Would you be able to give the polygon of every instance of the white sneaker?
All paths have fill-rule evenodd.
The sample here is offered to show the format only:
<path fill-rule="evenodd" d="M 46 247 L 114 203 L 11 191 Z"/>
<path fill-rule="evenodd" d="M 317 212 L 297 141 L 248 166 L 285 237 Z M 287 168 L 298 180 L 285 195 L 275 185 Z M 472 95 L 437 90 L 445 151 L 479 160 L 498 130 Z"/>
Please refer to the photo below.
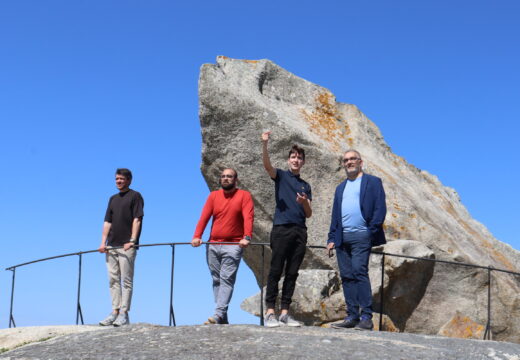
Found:
<path fill-rule="evenodd" d="M 126 325 L 130 324 L 129 317 L 127 312 L 120 312 L 115 321 L 113 322 L 113 326 L 117 327 Z"/>
<path fill-rule="evenodd" d="M 275 314 L 271 313 L 272 314 L 267 314 L 264 319 L 264 326 L 272 328 L 273 327 L 279 327 L 280 325 L 277 319 L 276 318 Z"/>
<path fill-rule="evenodd" d="M 104 326 L 108 326 L 112 325 L 118 316 L 118 315 L 119 314 L 111 312 L 106 318 L 99 322 L 99 325 Z"/>
<path fill-rule="evenodd" d="M 301 327 L 301 323 L 292 318 L 289 314 L 284 314 L 279 317 L 279 323 L 284 326 L 295 327 Z"/>

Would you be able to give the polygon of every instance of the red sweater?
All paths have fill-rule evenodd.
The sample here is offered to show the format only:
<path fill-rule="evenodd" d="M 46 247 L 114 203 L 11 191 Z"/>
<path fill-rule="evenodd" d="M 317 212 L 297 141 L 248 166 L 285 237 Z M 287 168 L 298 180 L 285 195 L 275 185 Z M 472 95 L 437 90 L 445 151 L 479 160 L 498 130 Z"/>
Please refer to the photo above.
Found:
<path fill-rule="evenodd" d="M 204 206 L 194 234 L 194 238 L 201 238 L 209 219 L 213 216 L 213 222 L 210 237 L 210 241 L 225 242 L 239 241 L 246 236 L 252 236 L 254 213 L 254 207 L 252 198 L 249 192 L 244 190 L 238 189 L 230 194 L 226 194 L 223 189 L 211 192 Z"/>

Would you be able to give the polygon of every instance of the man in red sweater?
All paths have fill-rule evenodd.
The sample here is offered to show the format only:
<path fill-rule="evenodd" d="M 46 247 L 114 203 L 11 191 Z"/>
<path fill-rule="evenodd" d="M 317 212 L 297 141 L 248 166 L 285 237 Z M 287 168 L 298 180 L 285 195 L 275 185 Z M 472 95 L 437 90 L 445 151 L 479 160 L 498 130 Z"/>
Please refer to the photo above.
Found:
<path fill-rule="evenodd" d="M 227 311 L 232 294 L 237 272 L 243 251 L 250 243 L 253 229 L 254 207 L 250 192 L 237 188 L 238 174 L 234 169 L 228 168 L 221 173 L 220 180 L 221 189 L 210 193 L 203 209 L 191 243 L 195 248 L 202 244 L 202 235 L 209 220 L 213 216 L 213 221 L 209 243 L 206 249 L 207 262 L 213 281 L 213 289 L 216 306 L 214 315 L 208 318 L 207 324 L 228 324 Z M 221 244 L 220 243 L 232 243 L 238 244 Z"/>

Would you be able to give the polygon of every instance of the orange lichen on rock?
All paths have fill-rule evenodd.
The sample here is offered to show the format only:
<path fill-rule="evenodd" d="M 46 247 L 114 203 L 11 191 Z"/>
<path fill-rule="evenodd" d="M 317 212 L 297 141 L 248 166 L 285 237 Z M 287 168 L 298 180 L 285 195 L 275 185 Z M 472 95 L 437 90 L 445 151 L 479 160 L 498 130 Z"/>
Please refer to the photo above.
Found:
<path fill-rule="evenodd" d="M 394 204 L 392 204 L 394 208 L 395 209 L 399 211 L 400 211 L 402 210 L 398 203 L 394 202 L 392 203 Z"/>
<path fill-rule="evenodd" d="M 326 305 L 323 301 L 321 302 L 320 303 L 321 312 L 324 313 L 326 312 Z"/>
<path fill-rule="evenodd" d="M 461 313 L 457 312 L 453 318 L 443 326 L 439 331 L 439 335 L 457 338 L 476 339 L 482 339 L 485 330 L 485 326 L 477 323 L 472 320 L 467 316 L 463 316 Z"/>
<path fill-rule="evenodd" d="M 383 318 L 381 330 L 383 331 L 392 332 L 399 332 L 398 328 L 395 325 L 392 321 L 387 315 L 383 314 Z M 374 316 L 372 320 L 373 322 L 374 327 L 373 331 L 379 331 L 379 320 L 380 314 L 374 314 Z"/>
<path fill-rule="evenodd" d="M 384 223 L 383 225 L 383 229 L 384 231 L 387 235 L 396 239 L 400 239 L 401 237 L 401 232 L 397 229 L 396 225 L 389 223 Z"/>
<path fill-rule="evenodd" d="M 322 92 L 315 97 L 315 107 L 310 113 L 304 109 L 301 110 L 302 114 L 310 126 L 310 131 L 316 134 L 329 143 L 330 143 L 333 151 L 340 151 L 340 145 L 341 133 L 340 123 L 338 120 L 338 113 L 334 96 L 329 92 Z M 345 133 L 350 133 L 350 130 L 347 125 Z"/>
<path fill-rule="evenodd" d="M 243 61 L 248 63 L 255 64 L 259 62 L 256 60 L 243 60 Z"/>

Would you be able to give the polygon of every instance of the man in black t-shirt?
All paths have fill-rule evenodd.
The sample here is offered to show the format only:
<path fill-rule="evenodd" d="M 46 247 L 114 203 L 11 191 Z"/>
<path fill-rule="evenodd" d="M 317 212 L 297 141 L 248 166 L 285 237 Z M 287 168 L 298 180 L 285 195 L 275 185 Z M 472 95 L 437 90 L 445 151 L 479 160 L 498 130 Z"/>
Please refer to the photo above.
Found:
<path fill-rule="evenodd" d="M 294 144 L 288 154 L 288 170 L 275 169 L 271 164 L 268 151 L 268 142 L 271 131 L 262 133 L 262 157 L 264 168 L 275 184 L 275 197 L 276 205 L 270 241 L 272 253 L 270 269 L 267 281 L 266 294 L 266 305 L 267 309 L 264 320 L 264 326 L 269 327 L 286 326 L 297 327 L 302 325 L 288 314 L 294 291 L 299 269 L 305 255 L 307 239 L 306 219 L 312 216 L 311 202 L 312 198 L 311 186 L 300 177 L 300 171 L 305 162 L 305 150 Z M 281 310 L 280 317 L 276 320 L 275 309 L 276 299 L 278 295 L 278 283 L 285 267 L 285 273 L 280 304 Z"/>
<path fill-rule="evenodd" d="M 97 251 L 106 254 L 106 261 L 109 278 L 109 284 L 113 311 L 103 320 L 99 324 L 103 326 L 113 325 L 120 326 L 129 324 L 129 318 L 128 313 L 130 309 L 132 295 L 134 268 L 136 253 L 136 245 L 138 245 L 142 224 L 144 201 L 140 193 L 129 189 L 132 179 L 132 174 L 130 170 L 122 168 L 116 170 L 115 178 L 116 186 L 120 192 L 110 198 L 104 221 L 101 243 Z M 123 248 L 111 249 L 115 247 Z"/>

